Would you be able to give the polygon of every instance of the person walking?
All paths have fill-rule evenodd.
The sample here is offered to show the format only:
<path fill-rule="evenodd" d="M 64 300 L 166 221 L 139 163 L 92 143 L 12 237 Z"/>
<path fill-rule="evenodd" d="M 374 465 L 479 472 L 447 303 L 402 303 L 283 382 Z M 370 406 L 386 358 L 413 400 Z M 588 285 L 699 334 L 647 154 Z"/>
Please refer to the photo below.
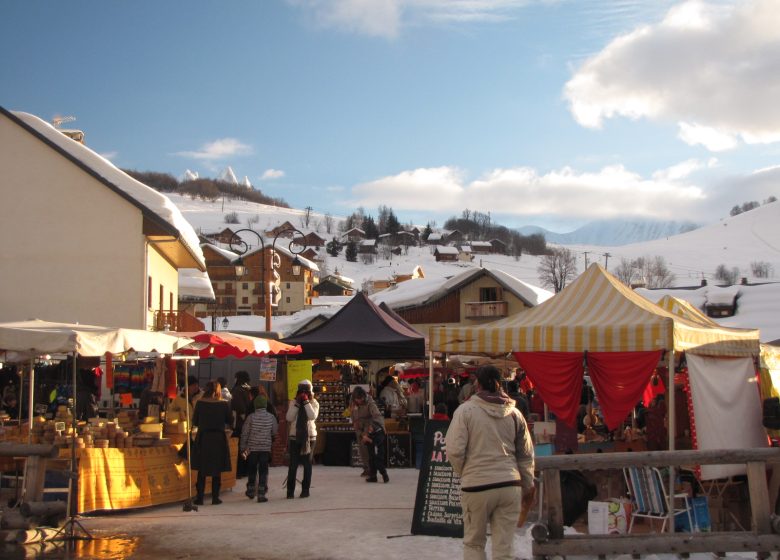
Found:
<path fill-rule="evenodd" d="M 231 392 L 231 398 L 230 405 L 233 415 L 233 430 L 232 437 L 239 438 L 242 432 L 243 425 L 247 416 L 253 412 L 253 400 L 251 394 L 250 377 L 248 371 L 242 370 L 236 372 L 234 386 Z M 240 454 L 237 459 L 236 474 L 237 479 L 243 478 L 246 474 L 247 468 L 246 462 Z"/>
<path fill-rule="evenodd" d="M 221 472 L 231 472 L 231 460 L 226 429 L 229 429 L 232 420 L 228 404 L 221 399 L 221 388 L 218 382 L 211 381 L 207 384 L 203 397 L 198 400 L 195 406 L 193 417 L 193 425 L 197 430 L 194 448 L 191 452 L 192 458 L 192 468 L 198 471 L 196 485 L 197 498 L 193 503 L 197 505 L 203 505 L 206 477 L 210 475 L 212 483 L 212 504 L 217 505 L 222 503 L 219 497 L 221 484 Z"/>
<path fill-rule="evenodd" d="M 294 401 L 290 405 L 287 411 L 289 463 L 287 483 L 287 499 L 293 499 L 295 490 L 297 469 L 299 465 L 303 465 L 303 478 L 299 498 L 309 498 L 312 475 L 312 462 L 313 450 L 317 435 L 315 422 L 319 411 L 319 404 L 312 394 L 312 383 L 308 380 L 304 380 L 299 383 Z"/>
<path fill-rule="evenodd" d="M 378 482 L 377 473 L 381 474 L 384 483 L 390 482 L 386 467 L 386 436 L 384 426 L 384 418 L 375 402 L 371 400 L 362 387 L 356 387 L 353 392 L 352 399 L 356 406 L 361 412 L 360 421 L 355 425 L 358 432 L 358 442 L 366 448 L 368 459 L 368 474 L 365 482 Z"/>
<path fill-rule="evenodd" d="M 350 397 L 350 416 L 355 434 L 357 444 L 362 467 L 361 477 L 367 477 L 370 472 L 368 447 L 362 443 L 362 434 L 367 425 L 371 420 L 371 413 L 369 408 L 372 403 L 376 409 L 376 405 L 370 395 L 361 387 L 355 387 Z"/>
<path fill-rule="evenodd" d="M 454 470 L 460 477 L 464 529 L 463 560 L 486 560 L 487 525 L 491 527 L 492 560 L 510 560 L 514 558 L 513 549 L 514 533 L 522 505 L 528 505 L 534 494 L 534 455 L 533 444 L 525 420 L 513 401 L 501 390 L 501 373 L 493 366 L 483 366 L 477 372 L 474 395 L 457 408 L 446 435 L 447 456 Z"/>
<path fill-rule="evenodd" d="M 267 502 L 268 479 L 269 467 L 271 456 L 272 443 L 278 431 L 278 423 L 276 417 L 267 411 L 267 396 L 259 395 L 254 401 L 255 411 L 249 415 L 244 423 L 240 439 L 240 450 L 242 455 L 246 456 L 247 468 L 247 481 L 246 494 L 251 500 L 257 495 L 257 502 Z M 257 478 L 257 485 L 254 484 Z"/>

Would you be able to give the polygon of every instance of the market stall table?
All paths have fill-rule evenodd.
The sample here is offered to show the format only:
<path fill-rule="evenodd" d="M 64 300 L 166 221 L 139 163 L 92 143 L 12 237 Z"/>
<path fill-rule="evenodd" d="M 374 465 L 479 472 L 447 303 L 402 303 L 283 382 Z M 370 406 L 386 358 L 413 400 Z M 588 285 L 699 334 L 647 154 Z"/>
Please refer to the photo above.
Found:
<path fill-rule="evenodd" d="M 79 513 L 104 510 L 114 510 L 145 507 L 182 501 L 188 498 L 187 477 L 187 463 L 177 456 L 178 446 L 162 446 L 123 448 L 86 448 L 77 450 L 79 479 L 77 504 Z M 222 473 L 222 489 L 232 489 L 236 483 L 236 461 L 239 439 L 230 438 L 231 472 Z M 192 482 L 193 488 L 198 472 L 193 470 Z M 205 491 L 210 492 L 210 477 Z M 70 450 L 63 450 L 64 455 Z"/>

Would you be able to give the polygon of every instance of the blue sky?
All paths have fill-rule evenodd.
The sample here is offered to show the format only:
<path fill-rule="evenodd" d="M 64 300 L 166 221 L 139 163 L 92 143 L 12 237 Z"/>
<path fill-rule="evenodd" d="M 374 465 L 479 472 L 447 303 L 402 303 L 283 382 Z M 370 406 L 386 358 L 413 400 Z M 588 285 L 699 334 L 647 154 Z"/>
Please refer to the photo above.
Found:
<path fill-rule="evenodd" d="M 187 168 L 213 178 L 228 165 L 266 194 L 285 199 L 291 206 L 344 216 L 359 205 L 372 215 L 381 204 L 392 207 L 403 222 L 443 221 L 467 209 L 490 213 L 494 220 L 507 226 L 540 225 L 564 232 L 596 218 L 640 217 L 708 222 L 727 215 L 732 205 L 780 194 L 780 0 L 691 2 L 618 0 L 333 0 L 62 2 L 53 1 L 6 1 L 0 11 L 0 105 L 51 120 L 56 115 L 75 115 L 71 127 L 85 130 L 87 144 L 120 167 L 183 174 Z"/>

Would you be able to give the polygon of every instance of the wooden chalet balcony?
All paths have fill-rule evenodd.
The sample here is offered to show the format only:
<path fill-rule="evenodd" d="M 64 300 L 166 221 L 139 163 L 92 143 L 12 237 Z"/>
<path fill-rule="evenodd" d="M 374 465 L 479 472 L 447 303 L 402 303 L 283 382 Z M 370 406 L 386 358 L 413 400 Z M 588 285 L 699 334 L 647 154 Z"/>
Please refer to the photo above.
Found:
<path fill-rule="evenodd" d="M 155 311 L 154 316 L 154 330 L 159 331 L 167 330 L 177 332 L 196 332 L 204 330 L 205 326 L 203 322 L 195 317 L 184 311 Z"/>
<path fill-rule="evenodd" d="M 489 301 L 485 302 L 465 302 L 465 317 L 469 319 L 479 319 L 483 318 L 490 319 L 507 317 L 508 313 L 508 301 Z"/>

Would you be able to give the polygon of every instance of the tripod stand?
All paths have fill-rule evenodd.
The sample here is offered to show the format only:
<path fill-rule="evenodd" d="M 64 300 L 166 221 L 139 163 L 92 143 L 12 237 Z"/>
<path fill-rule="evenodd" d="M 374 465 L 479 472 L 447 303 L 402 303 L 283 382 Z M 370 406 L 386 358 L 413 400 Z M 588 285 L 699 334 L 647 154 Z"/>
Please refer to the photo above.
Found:
<path fill-rule="evenodd" d="M 74 351 L 73 356 L 72 398 L 68 402 L 72 417 L 72 427 L 70 467 L 68 474 L 67 512 L 68 518 L 65 522 L 51 538 L 50 541 L 59 538 L 70 540 L 80 539 L 85 540 L 90 540 L 94 538 L 78 519 L 77 507 L 74 498 L 74 494 L 77 489 L 78 475 L 78 467 L 76 457 L 77 411 L 76 404 L 78 368 L 77 363 L 78 353 Z M 76 534 L 79 529 L 84 535 Z"/>

